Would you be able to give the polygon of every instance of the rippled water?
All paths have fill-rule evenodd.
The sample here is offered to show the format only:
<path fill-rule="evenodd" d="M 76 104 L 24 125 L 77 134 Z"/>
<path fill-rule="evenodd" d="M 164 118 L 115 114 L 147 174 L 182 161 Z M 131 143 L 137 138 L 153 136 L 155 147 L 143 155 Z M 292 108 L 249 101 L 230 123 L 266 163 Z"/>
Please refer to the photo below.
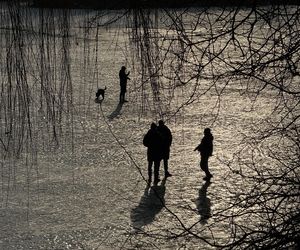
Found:
<path fill-rule="evenodd" d="M 157 121 L 158 117 L 153 111 L 150 104 L 142 103 L 140 90 L 135 88 L 138 84 L 139 78 L 137 67 L 138 62 L 132 59 L 128 46 L 127 30 L 119 27 L 100 28 L 98 37 L 89 34 L 89 42 L 84 41 L 84 35 L 78 27 L 78 23 L 74 22 L 75 37 L 70 40 L 70 55 L 71 77 L 73 89 L 73 101 L 72 112 L 67 112 L 63 119 L 62 132 L 59 132 L 59 146 L 51 137 L 51 123 L 47 122 L 45 110 L 38 110 L 38 102 L 34 111 L 33 125 L 34 123 L 36 145 L 38 149 L 37 164 L 31 163 L 31 150 L 25 150 L 20 159 L 2 158 L 1 200 L 0 217 L 1 222 L 0 237 L 0 249 L 116 249 L 120 248 L 167 249 L 181 248 L 210 249 L 205 240 L 223 242 L 227 240 L 230 230 L 227 222 L 218 220 L 217 213 L 227 207 L 231 197 L 230 190 L 240 188 L 244 182 L 224 163 L 234 156 L 235 152 L 242 149 L 244 135 L 251 135 L 252 128 L 270 115 L 274 103 L 271 92 L 261 96 L 253 103 L 250 98 L 241 97 L 238 85 L 225 89 L 218 111 L 215 106 L 219 96 L 213 89 L 176 113 L 173 112 L 188 98 L 190 89 L 178 88 L 167 122 L 173 134 L 169 168 L 173 176 L 155 188 L 148 189 L 140 171 L 145 178 L 147 174 L 146 148 L 142 144 L 142 139 L 152 121 Z M 211 184 L 202 181 L 203 174 L 199 167 L 199 155 L 193 151 L 202 137 L 203 128 L 210 126 L 214 137 L 214 154 L 210 161 L 211 172 L 214 176 Z M 123 64 L 131 71 L 131 80 L 128 87 L 128 103 L 118 107 L 119 86 L 117 73 Z M 94 102 L 94 93 L 97 87 L 107 86 L 105 101 L 100 104 Z M 2 37 L 2 58 L 7 46 L 6 40 Z M 38 85 L 33 84 L 30 90 L 38 96 Z M 28 82 L 35 81 L 28 66 Z M 199 238 L 186 233 L 182 225 L 193 233 L 198 234 Z M 35 60 L 34 53 L 28 51 L 28 60 Z M 57 68 L 56 72 L 58 80 L 63 69 Z M 39 64 L 31 62 L 33 73 Z M 28 47 L 32 47 L 37 42 L 34 37 Z M 57 61 L 61 59 L 59 51 L 56 51 Z M 2 76 L 6 69 L 2 68 Z M 3 138 L 4 130 L 0 130 Z"/>

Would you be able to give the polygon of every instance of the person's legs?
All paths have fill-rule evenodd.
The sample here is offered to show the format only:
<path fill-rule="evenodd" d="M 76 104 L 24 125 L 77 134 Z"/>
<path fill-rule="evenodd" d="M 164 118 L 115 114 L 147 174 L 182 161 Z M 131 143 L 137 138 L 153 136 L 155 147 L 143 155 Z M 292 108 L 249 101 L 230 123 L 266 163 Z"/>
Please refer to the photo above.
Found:
<path fill-rule="evenodd" d="M 173 176 L 169 173 L 168 168 L 168 162 L 170 153 L 170 149 L 169 147 L 165 147 L 163 151 L 163 156 L 162 154 L 163 158 L 164 168 L 165 178 Z"/>
<path fill-rule="evenodd" d="M 124 83 L 121 83 L 120 86 L 120 103 L 123 103 L 125 99 L 126 85 L 125 87 Z"/>
<path fill-rule="evenodd" d="M 159 173 L 160 161 L 156 161 L 158 160 L 154 161 L 154 182 L 155 186 L 160 180 L 159 177 Z"/>
<path fill-rule="evenodd" d="M 163 160 L 164 164 L 164 168 L 165 178 L 173 176 L 169 173 L 168 168 L 168 158 L 164 158 Z"/>
<path fill-rule="evenodd" d="M 153 161 L 148 161 L 148 184 L 150 184 L 152 180 L 152 169 Z"/>
<path fill-rule="evenodd" d="M 124 102 L 124 94 L 121 90 L 119 100 L 120 103 Z"/>
<path fill-rule="evenodd" d="M 125 99 L 125 95 L 127 91 L 127 84 L 125 83 L 123 87 L 123 102 L 129 102 Z"/>
<path fill-rule="evenodd" d="M 120 87 L 120 103 L 128 102 L 127 101 L 126 99 L 125 101 L 126 86 L 126 84 L 121 84 Z"/>
<path fill-rule="evenodd" d="M 208 158 L 210 157 L 202 156 L 201 157 L 200 166 L 203 171 L 205 172 L 206 176 L 206 178 L 211 178 L 212 176 L 210 172 L 209 173 L 208 164 Z"/>

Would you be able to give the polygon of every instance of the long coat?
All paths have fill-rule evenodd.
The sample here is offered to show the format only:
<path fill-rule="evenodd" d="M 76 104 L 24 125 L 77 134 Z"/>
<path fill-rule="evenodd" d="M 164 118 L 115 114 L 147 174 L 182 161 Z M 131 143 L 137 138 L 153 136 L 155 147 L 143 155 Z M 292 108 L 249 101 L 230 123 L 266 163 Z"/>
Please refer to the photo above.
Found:
<path fill-rule="evenodd" d="M 125 92 L 124 93 L 126 92 L 127 84 L 127 80 L 131 78 L 128 77 L 129 73 L 126 74 L 125 70 L 122 70 L 122 68 L 119 72 L 119 76 L 120 82 L 121 92 Z"/>
<path fill-rule="evenodd" d="M 170 147 L 172 143 L 172 134 L 169 128 L 165 125 L 160 125 L 159 127 L 158 125 L 158 130 L 161 134 L 163 140 L 162 145 L 162 155 L 163 159 L 169 159 L 170 151 Z"/>
<path fill-rule="evenodd" d="M 150 129 L 144 137 L 143 140 L 143 145 L 147 147 L 147 160 L 150 161 L 160 161 L 162 158 L 162 138 L 160 134 L 156 128 L 154 129 Z"/>
<path fill-rule="evenodd" d="M 201 157 L 208 157 L 212 156 L 213 150 L 213 138 L 212 134 L 206 134 L 202 139 L 200 144 L 194 149 L 200 151 Z"/>

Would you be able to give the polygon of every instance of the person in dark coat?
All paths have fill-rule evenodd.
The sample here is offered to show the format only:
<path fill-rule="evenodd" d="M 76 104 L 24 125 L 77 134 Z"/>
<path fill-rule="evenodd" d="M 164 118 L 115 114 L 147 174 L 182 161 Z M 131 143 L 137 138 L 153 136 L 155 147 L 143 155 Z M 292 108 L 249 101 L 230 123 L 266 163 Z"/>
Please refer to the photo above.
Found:
<path fill-rule="evenodd" d="M 212 157 L 213 149 L 213 139 L 214 139 L 212 134 L 210 128 L 205 128 L 204 131 L 204 136 L 201 141 L 201 143 L 193 150 L 195 151 L 199 151 L 201 156 L 200 165 L 201 169 L 205 172 L 206 176 L 202 179 L 207 180 L 208 180 L 214 176 L 210 173 L 208 166 L 208 160 L 211 155 Z"/>
<path fill-rule="evenodd" d="M 159 176 L 159 172 L 160 162 L 162 158 L 162 152 L 161 148 L 162 140 L 161 136 L 158 131 L 156 123 L 152 123 L 150 129 L 146 134 L 143 139 L 143 145 L 147 147 L 147 151 L 148 169 L 148 184 L 150 184 L 152 179 L 152 166 L 154 162 L 154 185 L 156 185 L 160 181 Z"/>
<path fill-rule="evenodd" d="M 162 145 L 162 157 L 164 164 L 164 166 L 165 178 L 170 177 L 173 175 L 169 173 L 168 168 L 168 162 L 170 154 L 170 149 L 172 142 L 172 134 L 170 129 L 165 125 L 163 120 L 159 120 L 159 122 L 158 131 L 159 131 L 161 135 L 163 140 Z"/>
<path fill-rule="evenodd" d="M 124 66 L 122 66 L 120 72 L 119 70 L 120 87 L 120 101 L 119 99 L 120 103 L 128 102 L 127 101 L 126 99 L 125 101 L 125 94 L 127 90 L 127 80 L 130 80 L 130 78 L 128 77 L 130 73 L 130 70 L 127 74 L 126 71 L 126 67 Z"/>

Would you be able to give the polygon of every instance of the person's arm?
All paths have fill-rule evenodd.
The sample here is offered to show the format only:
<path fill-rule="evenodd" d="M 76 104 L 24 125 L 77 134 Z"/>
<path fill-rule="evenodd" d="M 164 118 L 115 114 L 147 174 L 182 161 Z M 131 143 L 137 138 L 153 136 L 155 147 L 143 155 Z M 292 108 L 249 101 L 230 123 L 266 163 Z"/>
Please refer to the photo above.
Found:
<path fill-rule="evenodd" d="M 170 147 L 172 143 L 172 134 L 170 130 L 169 131 L 169 143 Z"/>
<path fill-rule="evenodd" d="M 143 141 L 143 145 L 146 147 L 150 146 L 149 145 L 149 141 L 148 136 L 149 138 L 148 133 L 144 136 Z"/>
<path fill-rule="evenodd" d="M 195 151 L 199 151 L 200 152 L 203 146 L 202 145 L 202 140 L 201 143 L 193 150 Z"/>

